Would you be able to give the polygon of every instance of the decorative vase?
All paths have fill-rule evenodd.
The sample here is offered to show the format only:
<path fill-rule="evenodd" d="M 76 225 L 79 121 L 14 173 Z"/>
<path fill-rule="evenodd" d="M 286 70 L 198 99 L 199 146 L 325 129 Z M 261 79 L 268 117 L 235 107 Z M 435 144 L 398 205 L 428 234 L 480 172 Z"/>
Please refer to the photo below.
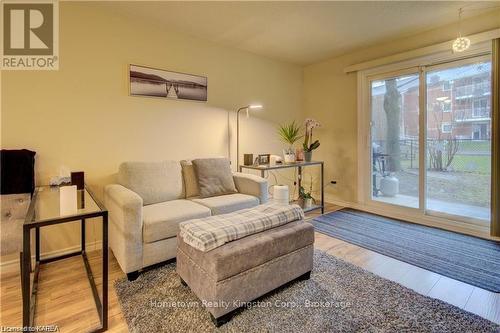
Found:
<path fill-rule="evenodd" d="M 304 160 L 307 162 L 311 162 L 312 160 L 312 151 L 304 151 Z"/>
<path fill-rule="evenodd" d="M 297 201 L 297 204 L 303 209 L 307 209 L 311 208 L 313 203 L 313 199 L 311 198 L 301 198 L 299 197 Z"/>
<path fill-rule="evenodd" d="M 284 157 L 284 163 L 287 164 L 295 163 L 296 161 L 296 157 L 295 153 L 293 149 L 288 149 L 283 151 Z"/>
<path fill-rule="evenodd" d="M 304 201 L 303 207 L 304 209 L 308 209 L 312 207 L 313 200 L 311 199 L 313 198 L 305 198 Z"/>
<path fill-rule="evenodd" d="M 296 161 L 303 161 L 304 159 L 304 152 L 303 148 L 297 148 L 296 151 Z"/>
<path fill-rule="evenodd" d="M 249 166 L 253 165 L 254 160 L 253 158 L 253 154 L 244 154 L 244 164 L 245 166 Z"/>

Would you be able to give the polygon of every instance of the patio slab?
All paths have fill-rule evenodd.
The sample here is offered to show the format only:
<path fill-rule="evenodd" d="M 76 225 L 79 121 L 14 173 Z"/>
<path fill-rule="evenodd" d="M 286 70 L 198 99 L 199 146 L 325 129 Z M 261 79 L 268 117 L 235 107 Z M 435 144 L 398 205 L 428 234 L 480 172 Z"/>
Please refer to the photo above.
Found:
<path fill-rule="evenodd" d="M 490 221 L 490 209 L 488 208 L 458 203 L 446 202 L 446 201 L 430 199 L 431 200 L 427 200 L 427 209 L 433 211 L 456 215 L 461 216 Z M 386 197 L 382 196 L 373 198 L 373 200 L 386 203 L 414 208 L 418 208 L 419 204 L 419 200 L 418 197 L 398 194 L 394 197 Z"/>

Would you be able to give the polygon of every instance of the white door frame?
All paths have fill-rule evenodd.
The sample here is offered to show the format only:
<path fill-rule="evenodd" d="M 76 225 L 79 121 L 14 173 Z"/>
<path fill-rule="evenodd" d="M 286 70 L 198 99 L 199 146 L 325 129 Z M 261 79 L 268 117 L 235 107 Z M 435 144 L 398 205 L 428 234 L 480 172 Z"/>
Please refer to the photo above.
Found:
<path fill-rule="evenodd" d="M 474 50 L 469 51 L 466 57 L 458 57 L 454 54 L 442 53 L 421 58 L 365 70 L 357 72 L 358 98 L 358 180 L 357 189 L 358 199 L 357 208 L 397 218 L 403 218 L 409 221 L 484 236 L 489 232 L 489 221 L 481 220 L 437 212 L 427 212 L 425 206 L 425 194 L 426 136 L 427 125 L 426 120 L 426 74 L 430 69 L 434 70 L 440 66 L 450 62 L 459 63 L 462 58 L 467 63 L 472 58 L 491 54 L 491 42 L 475 46 Z M 420 76 L 419 96 L 419 130 L 420 134 L 419 139 L 419 156 L 419 208 L 404 207 L 388 203 L 379 202 L 372 199 L 371 194 L 372 190 L 371 131 L 371 113 L 370 82 L 377 78 L 406 75 L 412 73 Z"/>

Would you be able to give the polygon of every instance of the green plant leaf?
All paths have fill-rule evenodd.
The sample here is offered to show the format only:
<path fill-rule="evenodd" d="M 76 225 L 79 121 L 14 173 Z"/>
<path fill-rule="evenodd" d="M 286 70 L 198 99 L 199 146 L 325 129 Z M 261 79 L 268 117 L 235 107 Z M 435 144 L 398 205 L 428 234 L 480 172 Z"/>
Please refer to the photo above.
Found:
<path fill-rule="evenodd" d="M 299 198 L 306 199 L 312 198 L 312 196 L 310 192 L 306 192 L 304 188 L 305 187 L 300 186 L 299 191 Z"/>
<path fill-rule="evenodd" d="M 320 145 L 320 144 L 319 140 L 316 140 L 315 142 L 310 145 L 309 150 L 310 151 L 317 149 Z"/>
<path fill-rule="evenodd" d="M 285 143 L 292 145 L 299 140 L 299 139 L 303 137 L 299 134 L 301 129 L 301 126 L 297 125 L 295 121 L 292 122 L 288 124 L 279 125 L 278 129 L 278 133 L 282 141 Z"/>

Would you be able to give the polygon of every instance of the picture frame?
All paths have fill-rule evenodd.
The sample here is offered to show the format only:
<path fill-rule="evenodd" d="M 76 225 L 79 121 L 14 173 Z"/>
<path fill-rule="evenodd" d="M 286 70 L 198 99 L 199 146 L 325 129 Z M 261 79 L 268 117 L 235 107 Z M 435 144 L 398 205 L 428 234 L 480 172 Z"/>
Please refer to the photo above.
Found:
<path fill-rule="evenodd" d="M 269 165 L 270 163 L 270 154 L 259 154 L 258 157 L 258 165 Z"/>
<path fill-rule="evenodd" d="M 130 96 L 139 96 L 165 98 L 170 99 L 206 102 L 208 98 L 208 79 L 204 76 L 177 72 L 154 68 L 139 65 L 129 64 L 129 90 Z"/>

